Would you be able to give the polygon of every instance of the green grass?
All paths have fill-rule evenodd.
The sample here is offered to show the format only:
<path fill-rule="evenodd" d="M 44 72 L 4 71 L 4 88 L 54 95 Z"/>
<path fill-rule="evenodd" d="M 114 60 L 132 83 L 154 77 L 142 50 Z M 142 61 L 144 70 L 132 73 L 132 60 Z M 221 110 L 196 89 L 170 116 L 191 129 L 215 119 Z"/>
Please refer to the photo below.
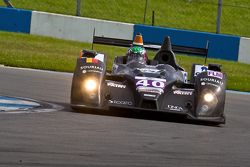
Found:
<path fill-rule="evenodd" d="M 218 0 L 148 0 L 148 6 L 145 24 L 150 25 L 151 23 L 151 15 L 152 11 L 155 11 L 155 25 L 159 26 L 184 29 L 195 30 L 209 32 L 216 32 L 216 26 L 217 6 Z M 85 17 L 95 18 L 118 21 L 132 23 L 143 23 L 145 0 L 82 0 L 81 11 L 81 15 Z M 221 25 L 221 33 L 250 37 L 250 21 L 250 5 L 249 0 L 228 0 L 223 2 Z M 12 4 L 17 8 L 27 9 L 72 15 L 75 15 L 76 11 L 76 0 L 62 0 L 58 1 L 52 0 L 11 0 Z M 0 0 L 0 6 L 4 6 L 2 0 Z"/>
<path fill-rule="evenodd" d="M 90 49 L 92 45 L 88 44 L 79 42 L 69 41 L 45 37 L 24 34 L 5 32 L 0 32 L 0 64 L 3 64 L 7 66 L 11 66 L 51 70 L 56 71 L 60 71 L 73 72 L 76 63 L 76 59 L 79 55 L 79 51 L 84 48 Z M 214 59 L 208 59 L 208 63 L 218 63 L 223 65 L 223 72 L 227 73 L 228 78 L 228 82 L 227 89 L 246 91 L 250 91 L 250 65 L 239 63 Z M 95 45 L 94 49 L 102 52 L 108 54 L 108 67 L 110 70 L 114 56 L 123 55 L 126 53 L 126 48 L 117 47 L 100 45 Z M 177 60 L 181 66 L 183 66 L 190 73 L 192 63 L 198 63 L 203 64 L 205 58 L 189 56 L 181 55 L 177 55 Z M 150 51 L 148 56 L 152 58 L 155 53 Z"/>

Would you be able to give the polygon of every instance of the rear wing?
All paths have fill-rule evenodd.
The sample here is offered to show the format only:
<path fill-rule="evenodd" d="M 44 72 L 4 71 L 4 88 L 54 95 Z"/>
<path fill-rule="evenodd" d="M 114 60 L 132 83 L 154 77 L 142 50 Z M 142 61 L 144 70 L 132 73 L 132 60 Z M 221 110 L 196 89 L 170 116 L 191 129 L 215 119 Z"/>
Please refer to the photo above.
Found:
<path fill-rule="evenodd" d="M 133 42 L 132 40 L 118 39 L 114 38 L 102 37 L 97 36 L 93 36 L 93 43 L 96 44 L 112 45 L 115 46 L 130 47 Z M 182 46 L 172 45 L 172 50 L 175 52 L 190 54 L 193 54 L 207 56 L 208 51 L 208 47 L 209 43 L 207 40 L 207 43 L 206 48 L 200 48 L 190 47 Z M 147 49 L 154 50 L 158 50 L 162 47 L 159 45 L 149 44 L 145 43 L 144 46 Z"/>

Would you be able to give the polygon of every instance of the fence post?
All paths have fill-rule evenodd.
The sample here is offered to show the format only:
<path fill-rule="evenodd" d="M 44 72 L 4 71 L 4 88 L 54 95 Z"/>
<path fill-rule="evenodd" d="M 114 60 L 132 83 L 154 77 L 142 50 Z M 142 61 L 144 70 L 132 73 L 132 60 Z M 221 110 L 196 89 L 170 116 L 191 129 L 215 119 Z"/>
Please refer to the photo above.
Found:
<path fill-rule="evenodd" d="M 3 0 L 4 2 L 7 6 L 7 7 L 11 8 L 15 8 L 14 7 L 9 0 Z"/>
<path fill-rule="evenodd" d="M 222 8 L 222 0 L 218 0 L 218 9 L 217 14 L 216 29 L 216 33 L 219 34 L 220 32 L 221 22 Z"/>
<path fill-rule="evenodd" d="M 152 14 L 152 26 L 154 26 L 155 22 L 155 11 L 153 9 Z"/>
<path fill-rule="evenodd" d="M 147 9 L 148 0 L 144 0 L 147 1 L 145 3 L 144 16 L 143 20 L 143 24 L 145 24 L 146 15 Z"/>
<path fill-rule="evenodd" d="M 81 14 L 81 0 L 75 0 L 77 1 L 76 12 L 76 16 L 80 16 Z"/>

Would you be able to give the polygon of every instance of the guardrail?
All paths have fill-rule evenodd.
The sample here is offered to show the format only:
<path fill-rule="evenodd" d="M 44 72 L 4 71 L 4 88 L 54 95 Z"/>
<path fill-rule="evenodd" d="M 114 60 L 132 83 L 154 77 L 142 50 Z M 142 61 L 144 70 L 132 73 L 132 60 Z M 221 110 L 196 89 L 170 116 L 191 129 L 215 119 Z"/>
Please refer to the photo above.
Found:
<path fill-rule="evenodd" d="M 6 31 L 17 32 L 26 33 L 30 33 L 30 32 L 31 19 L 32 11 L 19 9 L 10 8 L 0 7 L 0 30 Z"/>
<path fill-rule="evenodd" d="M 208 53 L 208 57 L 213 58 L 217 58 L 221 59 L 237 61 L 238 59 L 239 45 L 240 37 L 228 35 L 217 34 L 202 32 L 183 30 L 171 28 L 167 28 L 151 26 L 139 25 L 135 25 L 134 28 L 134 34 L 135 36 L 139 32 L 143 34 L 144 40 L 147 43 L 161 44 L 163 41 L 165 36 L 170 36 L 171 38 L 172 44 L 178 46 L 196 48 L 204 49 L 208 49 Z M 207 47 L 207 40 L 208 42 L 209 40 L 209 44 L 208 48 Z"/>

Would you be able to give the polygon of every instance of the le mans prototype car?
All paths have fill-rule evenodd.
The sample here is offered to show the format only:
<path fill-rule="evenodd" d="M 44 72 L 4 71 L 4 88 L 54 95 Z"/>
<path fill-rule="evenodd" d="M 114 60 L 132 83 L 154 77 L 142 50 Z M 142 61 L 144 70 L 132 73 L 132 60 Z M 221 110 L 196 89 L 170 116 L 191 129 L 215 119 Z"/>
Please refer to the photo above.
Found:
<path fill-rule="evenodd" d="M 187 80 L 187 72 L 177 64 L 174 53 L 171 46 L 170 38 L 166 37 L 161 47 L 152 60 L 148 60 L 147 64 L 141 64 L 135 61 L 127 63 L 126 56 L 118 56 L 114 59 L 112 72 L 108 72 L 106 67 L 107 59 L 106 55 L 93 50 L 82 50 L 77 62 L 72 81 L 71 96 L 71 107 L 74 109 L 93 109 L 110 110 L 115 109 L 118 113 L 121 108 L 133 111 L 144 111 L 161 112 L 177 114 L 181 114 L 185 116 L 189 119 L 211 122 L 215 124 L 225 124 L 224 110 L 225 100 L 226 76 L 221 70 L 220 65 L 212 64 L 205 66 L 193 64 L 191 73 L 190 80 Z"/>

